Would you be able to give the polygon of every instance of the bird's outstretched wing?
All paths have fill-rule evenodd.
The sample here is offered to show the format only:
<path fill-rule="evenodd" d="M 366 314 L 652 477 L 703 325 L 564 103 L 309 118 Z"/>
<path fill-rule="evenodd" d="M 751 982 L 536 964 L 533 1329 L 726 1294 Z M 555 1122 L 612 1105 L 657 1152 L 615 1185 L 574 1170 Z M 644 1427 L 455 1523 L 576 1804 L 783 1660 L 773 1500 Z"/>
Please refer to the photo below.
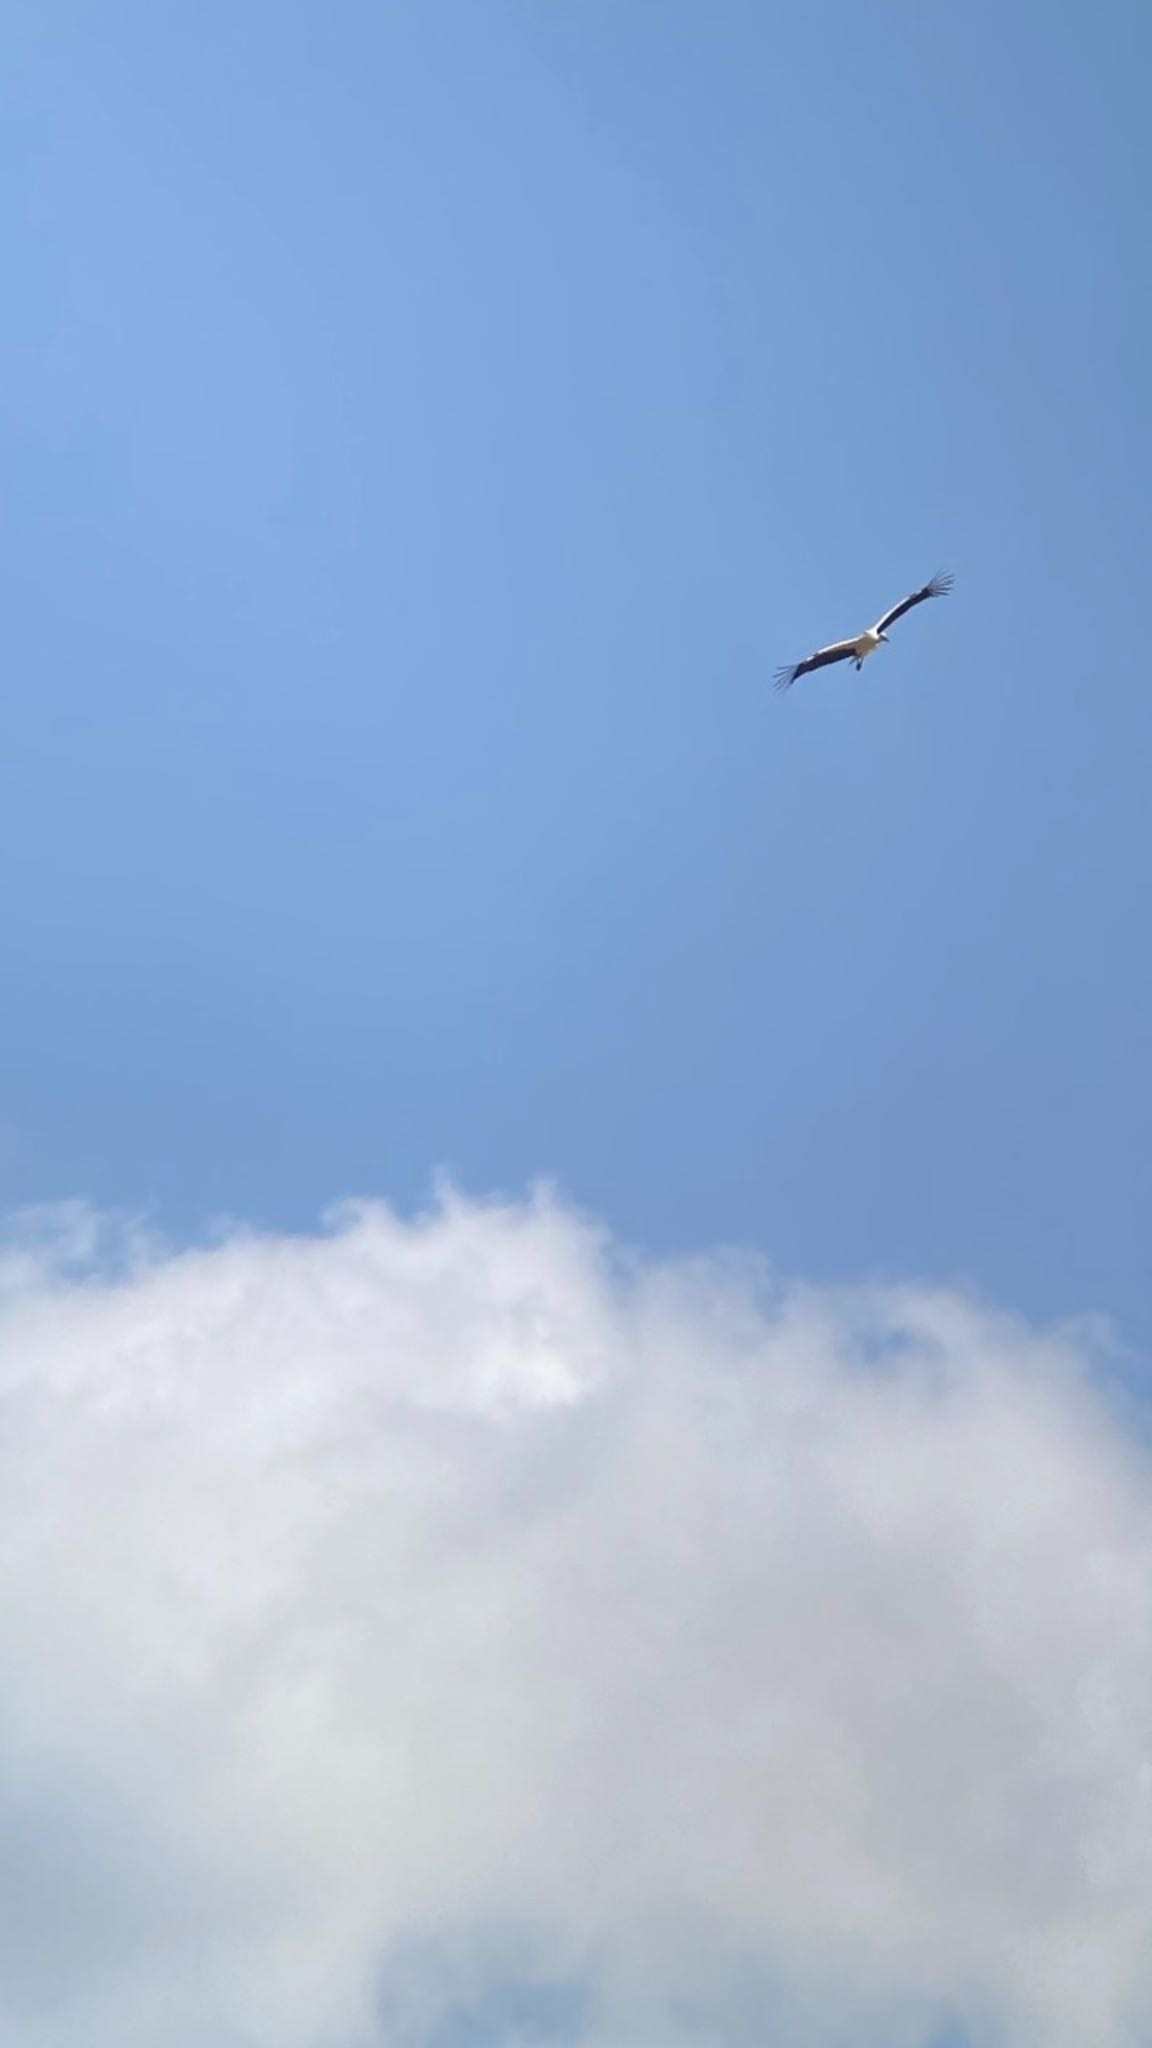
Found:
<path fill-rule="evenodd" d="M 882 633 L 915 606 L 927 599 L 945 595 L 951 590 L 954 578 L 947 572 L 938 572 L 925 586 L 896 605 L 878 621 L 875 630 Z"/>
<path fill-rule="evenodd" d="M 778 669 L 776 676 L 776 689 L 787 690 L 800 676 L 830 664 L 852 657 L 856 651 L 856 640 L 847 640 L 824 647 L 797 664 Z"/>

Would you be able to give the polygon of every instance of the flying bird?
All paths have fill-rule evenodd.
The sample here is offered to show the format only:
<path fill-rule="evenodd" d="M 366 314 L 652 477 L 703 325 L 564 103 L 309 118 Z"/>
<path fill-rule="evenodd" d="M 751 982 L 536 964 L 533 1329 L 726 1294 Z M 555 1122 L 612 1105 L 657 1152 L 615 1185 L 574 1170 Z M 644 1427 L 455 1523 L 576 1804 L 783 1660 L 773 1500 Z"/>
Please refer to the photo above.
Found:
<path fill-rule="evenodd" d="M 782 668 L 777 672 L 776 687 L 785 691 L 801 676 L 830 664 L 851 659 L 859 672 L 865 658 L 888 639 L 888 628 L 913 608 L 925 600 L 946 595 L 952 587 L 953 577 L 948 572 L 939 572 L 923 587 L 892 608 L 874 625 L 855 637 L 825 646 L 797 664 Z"/>

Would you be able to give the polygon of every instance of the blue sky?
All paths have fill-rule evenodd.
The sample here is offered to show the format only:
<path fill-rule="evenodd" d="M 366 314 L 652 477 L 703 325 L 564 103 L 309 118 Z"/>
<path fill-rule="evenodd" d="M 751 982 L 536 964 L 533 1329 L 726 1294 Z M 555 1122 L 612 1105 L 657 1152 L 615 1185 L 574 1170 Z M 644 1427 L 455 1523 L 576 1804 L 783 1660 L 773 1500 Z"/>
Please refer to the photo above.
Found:
<path fill-rule="evenodd" d="M 23 8 L 8 17 L 4 92 L 6 721 L 2 826 L 7 945 L 0 1192 L 7 1206 L 73 1195 L 154 1211 L 182 1231 L 220 1210 L 297 1224 L 349 1191 L 419 1199 L 439 1165 L 477 1188 L 518 1188 L 542 1171 L 645 1245 L 753 1240 L 790 1272 L 956 1274 L 1039 1313 L 1105 1309 L 1138 1341 L 1152 1329 L 1145 1249 L 1149 1197 L 1148 683 L 1137 653 L 1150 539 L 1144 10 L 830 5 L 806 10 L 660 0 L 311 6 Z M 861 680 L 839 671 L 778 702 L 772 668 L 870 618 L 943 562 L 958 576 L 953 600 L 913 617 Z"/>

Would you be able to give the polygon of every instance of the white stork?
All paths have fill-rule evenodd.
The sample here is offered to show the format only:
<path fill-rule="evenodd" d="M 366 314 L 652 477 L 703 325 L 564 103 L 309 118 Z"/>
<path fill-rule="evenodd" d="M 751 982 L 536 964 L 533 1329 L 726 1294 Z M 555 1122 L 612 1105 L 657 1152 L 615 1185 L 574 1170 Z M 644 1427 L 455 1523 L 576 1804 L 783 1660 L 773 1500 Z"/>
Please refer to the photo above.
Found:
<path fill-rule="evenodd" d="M 948 572 L 939 572 L 923 587 L 892 608 L 873 626 L 855 637 L 823 647 L 795 665 L 777 671 L 776 688 L 786 690 L 802 675 L 836 662 L 853 659 L 858 673 L 865 658 L 888 639 L 887 629 L 911 609 L 925 600 L 946 595 L 952 587 L 953 579 Z"/>

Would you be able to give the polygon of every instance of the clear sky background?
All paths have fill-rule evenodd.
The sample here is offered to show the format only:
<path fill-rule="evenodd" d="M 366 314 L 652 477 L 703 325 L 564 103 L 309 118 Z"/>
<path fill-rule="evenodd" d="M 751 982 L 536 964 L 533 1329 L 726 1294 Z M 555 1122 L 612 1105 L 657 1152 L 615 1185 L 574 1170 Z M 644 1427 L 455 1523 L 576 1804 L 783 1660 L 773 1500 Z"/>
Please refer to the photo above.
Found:
<path fill-rule="evenodd" d="M 904 0 L 27 1 L 0 29 L 3 740 L 0 746 L 0 1212 L 32 1210 L 1 1250 L 0 1889 L 20 1910 L 0 1936 L 0 2048 L 760 2048 L 1010 2048 L 1139 2048 L 1152 2007 L 1151 1476 L 1094 1325 L 1052 1336 L 1052 1319 L 1110 1317 L 1137 1385 L 1152 1343 L 1152 672 L 1145 646 L 1152 547 L 1151 12 L 1140 0 L 1052 7 Z M 840 667 L 775 695 L 774 669 L 866 624 L 941 567 L 955 593 L 910 615 L 860 677 Z M 695 1259 L 746 1246 L 798 1292 Z M 149 1250 L 111 1218 L 144 1216 L 177 1251 Z M 442 1170 L 465 1194 L 422 1211 Z"/>
<path fill-rule="evenodd" d="M 508 0 L 92 9 L 48 3 L 9 14 L 4 64 L 4 996 L 0 1189 L 6 1206 L 81 1194 L 193 1229 L 218 1210 L 298 1224 L 350 1191 L 418 1200 L 441 1165 L 480 1191 L 548 1174 L 630 1238 L 656 1246 L 753 1240 L 788 1272 L 959 1274 L 1029 1310 L 1108 1310 L 1138 1340 L 1149 1337 L 1150 687 L 1142 646 L 1149 553 L 1148 10 L 1035 7 Z M 908 619 L 880 660 L 774 697 L 773 667 L 869 620 L 944 563 L 956 594 Z"/>

